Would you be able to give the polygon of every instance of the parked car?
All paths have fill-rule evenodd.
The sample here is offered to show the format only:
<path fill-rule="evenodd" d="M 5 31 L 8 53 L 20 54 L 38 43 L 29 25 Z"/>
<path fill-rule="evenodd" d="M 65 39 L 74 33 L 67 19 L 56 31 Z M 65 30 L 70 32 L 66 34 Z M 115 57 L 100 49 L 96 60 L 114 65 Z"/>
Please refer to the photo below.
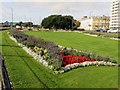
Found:
<path fill-rule="evenodd" d="M 109 30 L 106 32 L 111 33 L 118 33 L 119 32 L 120 34 L 120 31 L 118 30 Z"/>
<path fill-rule="evenodd" d="M 106 30 L 100 29 L 98 29 L 93 31 L 97 32 L 108 32 Z"/>
<path fill-rule="evenodd" d="M 80 31 L 85 31 L 85 29 L 79 28 L 79 29 L 76 30 Z"/>

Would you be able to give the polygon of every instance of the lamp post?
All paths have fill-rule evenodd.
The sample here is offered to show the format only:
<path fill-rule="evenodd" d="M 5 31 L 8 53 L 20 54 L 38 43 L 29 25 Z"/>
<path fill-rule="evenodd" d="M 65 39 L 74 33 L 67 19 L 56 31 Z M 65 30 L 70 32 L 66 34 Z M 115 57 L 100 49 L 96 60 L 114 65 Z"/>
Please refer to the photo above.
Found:
<path fill-rule="evenodd" d="M 13 28 L 13 8 L 11 8 L 12 16 L 11 15 L 12 20 L 11 25 L 11 31 Z"/>

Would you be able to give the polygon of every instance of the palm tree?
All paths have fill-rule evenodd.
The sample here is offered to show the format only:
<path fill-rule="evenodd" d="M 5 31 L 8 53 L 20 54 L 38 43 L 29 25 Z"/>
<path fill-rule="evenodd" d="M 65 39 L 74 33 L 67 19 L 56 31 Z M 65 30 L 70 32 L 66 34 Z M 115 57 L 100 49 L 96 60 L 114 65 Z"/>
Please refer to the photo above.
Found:
<path fill-rule="evenodd" d="M 89 28 L 89 32 L 90 30 L 91 24 L 88 24 Z"/>
<path fill-rule="evenodd" d="M 98 29 L 98 25 L 95 25 L 95 29 Z"/>

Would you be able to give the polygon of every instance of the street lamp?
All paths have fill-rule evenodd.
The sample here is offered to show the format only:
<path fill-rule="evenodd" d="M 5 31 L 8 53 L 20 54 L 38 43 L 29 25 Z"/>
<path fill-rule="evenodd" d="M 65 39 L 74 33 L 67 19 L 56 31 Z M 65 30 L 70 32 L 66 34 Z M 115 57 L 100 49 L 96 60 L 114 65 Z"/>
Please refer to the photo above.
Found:
<path fill-rule="evenodd" d="M 13 28 L 13 8 L 11 8 L 12 15 L 11 16 L 12 20 L 11 25 L 11 31 Z"/>

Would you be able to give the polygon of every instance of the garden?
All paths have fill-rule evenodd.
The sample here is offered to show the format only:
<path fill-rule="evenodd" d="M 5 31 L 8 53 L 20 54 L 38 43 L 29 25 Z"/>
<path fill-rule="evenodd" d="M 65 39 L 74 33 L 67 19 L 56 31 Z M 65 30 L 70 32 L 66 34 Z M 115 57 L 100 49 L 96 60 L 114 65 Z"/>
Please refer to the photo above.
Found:
<path fill-rule="evenodd" d="M 44 39 L 45 40 L 54 42 L 56 45 L 60 45 L 65 47 L 72 48 L 79 50 L 83 50 L 89 52 L 93 52 L 97 54 L 97 55 L 110 57 L 114 59 L 115 61 L 119 62 L 118 57 L 118 49 L 119 39 L 118 41 L 116 40 L 112 40 L 108 38 L 100 37 L 95 37 L 82 34 L 84 33 L 70 32 L 60 32 L 44 31 L 24 31 L 25 34 L 30 35 L 37 37 L 40 37 Z"/>
<path fill-rule="evenodd" d="M 90 52 L 68 48 L 58 45 L 51 41 L 47 41 L 43 39 L 40 37 L 36 37 L 24 34 L 24 33 L 17 30 L 14 30 L 10 32 L 10 34 L 13 38 L 14 41 L 14 37 L 17 42 L 18 42 L 26 46 L 26 50 L 24 47 L 23 49 L 27 51 L 31 55 L 40 62 L 47 67 L 48 67 L 57 73 L 63 73 L 67 71 L 71 70 L 78 67 L 82 67 L 94 65 L 99 66 L 99 65 L 106 66 L 106 65 L 111 66 L 119 66 L 119 63 L 118 65 L 116 60 L 115 62 L 112 58 L 98 55 L 96 53 Z"/>
<path fill-rule="evenodd" d="M 87 53 L 86 55 L 85 51 L 80 52 L 74 49 L 70 48 L 66 48 L 62 46 L 58 46 L 52 42 L 50 42 L 47 40 L 45 40 L 41 38 L 39 39 L 36 37 L 34 37 L 24 34 L 26 38 L 19 38 L 22 36 L 23 33 L 19 33 L 20 35 L 20 37 L 17 37 L 15 38 L 17 39 L 18 38 L 17 44 L 8 37 L 7 31 L 5 31 L 1 33 L 5 37 L 2 37 L 2 53 L 5 59 L 10 78 L 13 84 L 14 88 L 117 88 L 118 86 L 118 69 L 117 67 L 109 66 L 100 65 L 99 67 L 96 67 L 96 64 L 98 64 L 98 62 L 95 62 L 93 66 L 83 68 L 84 67 L 83 65 L 87 65 L 85 63 L 82 65 L 81 63 L 81 66 L 79 65 L 81 68 L 78 68 L 70 71 L 63 74 L 59 74 L 57 75 L 53 73 L 53 71 L 43 66 L 43 64 L 39 63 L 36 61 L 28 54 L 23 50 L 24 49 L 30 51 L 28 50 L 32 50 L 33 54 L 36 55 L 35 53 L 40 56 L 45 60 L 51 65 L 55 66 L 54 69 L 54 70 L 58 70 L 59 69 L 59 65 L 64 66 L 63 62 L 60 62 L 56 64 L 53 60 L 49 53 L 50 52 L 44 45 L 51 45 L 51 43 L 54 47 L 55 48 L 48 49 L 53 50 L 53 51 L 56 55 L 55 56 L 57 57 L 56 60 L 63 60 L 63 58 L 61 59 L 62 56 L 65 57 L 71 56 L 71 58 L 75 57 L 80 58 L 79 54 L 82 55 L 85 53 L 84 57 L 85 59 L 85 54 L 87 57 Z M 38 42 L 40 39 L 43 43 L 45 41 L 43 47 L 38 47 L 43 45 L 40 44 L 35 44 L 38 45 L 38 46 L 33 47 L 37 40 Z M 17 45 L 21 43 L 20 41 L 25 39 L 25 40 L 30 40 L 28 44 L 27 41 L 23 42 L 23 44 L 22 42 L 23 48 L 20 46 Z M 31 39 L 38 39 L 31 43 L 30 41 Z M 56 54 L 57 51 L 54 51 L 56 50 L 60 51 L 60 55 L 59 53 Z M 49 62 L 48 58 L 51 59 L 52 62 Z M 14 33 L 15 35 L 16 36 L 17 36 L 18 35 Z M 26 47 L 30 49 L 25 49 Z M 113 62 L 111 58 L 110 60 Z M 11 35 L 13 35 L 12 32 Z M 64 60 L 68 60 L 66 59 L 64 59 Z M 95 55 L 97 54 L 92 54 Z M 78 58 L 77 61 L 78 63 Z M 32 76 L 32 80 L 31 78 Z"/>

